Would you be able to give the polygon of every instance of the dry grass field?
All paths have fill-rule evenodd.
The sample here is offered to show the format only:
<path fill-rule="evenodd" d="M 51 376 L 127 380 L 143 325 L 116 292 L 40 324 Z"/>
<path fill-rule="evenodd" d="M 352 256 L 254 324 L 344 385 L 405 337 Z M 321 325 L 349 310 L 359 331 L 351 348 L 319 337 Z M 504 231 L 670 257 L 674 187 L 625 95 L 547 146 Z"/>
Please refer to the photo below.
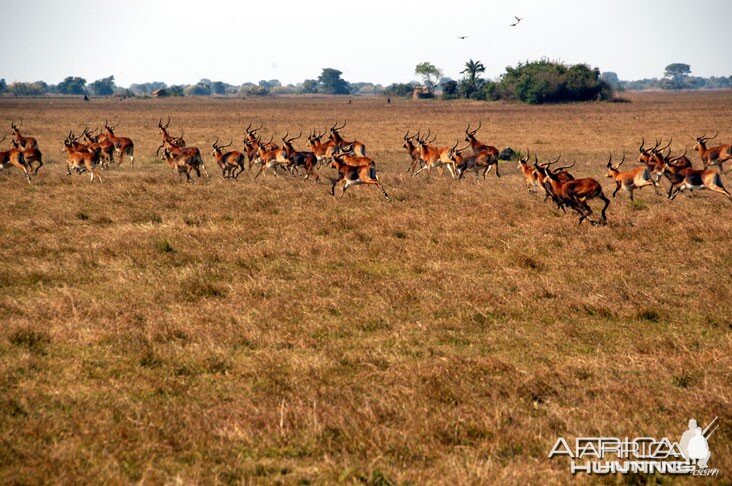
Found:
<path fill-rule="evenodd" d="M 677 154 L 701 132 L 718 130 L 724 143 L 732 142 L 732 92 L 626 94 L 632 102 L 535 107 L 501 103 L 396 101 L 387 106 L 382 99 L 302 99 L 38 100 L 0 99 L 0 127 L 9 132 L 10 120 L 24 119 L 23 133 L 36 137 L 48 163 L 29 186 L 17 171 L 0 171 L 0 483 L 332 483 L 538 484 L 570 481 L 567 460 L 546 458 L 557 436 L 590 435 L 680 437 L 690 417 L 704 423 L 719 415 L 721 426 L 710 442 L 713 465 L 729 483 L 732 471 L 732 201 L 712 192 L 682 194 L 673 202 L 647 188 L 637 192 L 633 205 L 623 193 L 611 201 L 607 226 L 582 225 L 526 191 L 515 163 L 501 163 L 501 178 L 410 177 L 400 139 L 406 129 L 431 129 L 445 145 L 462 136 L 467 122 L 483 122 L 479 140 L 577 163 L 573 174 L 600 179 L 609 197 L 614 184 L 604 176 L 608 152 L 636 157 L 639 138 L 672 137 Z M 349 121 L 343 135 L 364 141 L 394 202 L 388 203 L 375 187 L 353 187 L 340 200 L 329 195 L 329 185 L 288 177 L 223 180 L 209 153 L 216 136 L 239 147 L 248 121 L 263 121 L 265 135 L 327 127 L 338 119 Z M 67 132 L 120 117 L 117 134 L 134 139 L 136 162 L 103 172 L 104 182 L 91 185 L 87 175 L 66 176 L 61 143 Z M 203 150 L 212 178 L 186 185 L 155 157 L 158 117 L 172 116 L 171 131 Z"/>

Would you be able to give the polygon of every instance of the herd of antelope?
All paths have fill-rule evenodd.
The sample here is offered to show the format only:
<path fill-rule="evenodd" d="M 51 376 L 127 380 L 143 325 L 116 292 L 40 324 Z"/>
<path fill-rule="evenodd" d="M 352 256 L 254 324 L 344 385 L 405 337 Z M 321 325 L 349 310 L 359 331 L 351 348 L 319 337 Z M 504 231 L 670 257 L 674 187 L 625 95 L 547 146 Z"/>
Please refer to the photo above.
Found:
<path fill-rule="evenodd" d="M 517 169 L 523 174 L 529 193 L 543 191 L 546 201 L 550 199 L 562 210 L 570 209 L 579 214 L 579 222 L 586 220 L 600 225 L 607 221 L 606 212 L 610 202 L 598 181 L 592 178 L 575 178 L 568 170 L 575 165 L 555 166 L 561 158 L 542 163 L 527 150 L 526 154 L 518 154 L 508 147 L 502 151 L 477 139 L 476 135 L 481 126 L 480 122 L 472 131 L 470 125 L 465 129 L 464 147 L 458 149 L 459 141 L 451 146 L 436 146 L 429 130 L 425 135 L 404 133 L 402 146 L 409 154 L 408 172 L 415 176 L 426 170 L 429 175 L 435 169 L 442 175 L 446 169 L 454 179 L 460 180 L 469 171 L 473 171 L 478 181 L 494 168 L 496 176 L 500 177 L 498 162 L 519 156 Z M 313 129 L 307 137 L 306 150 L 297 150 L 292 143 L 303 135 L 290 136 L 289 131 L 281 138 L 282 145 L 275 143 L 273 135 L 265 143 L 259 133 L 263 126 L 253 127 L 251 123 L 244 129 L 243 151 L 227 150 L 234 142 L 221 146 L 217 137 L 212 146 L 211 155 L 226 179 L 237 179 L 245 170 L 256 171 L 255 180 L 264 172 L 278 176 L 278 171 L 295 176 L 304 170 L 305 180 L 312 178 L 317 184 L 320 170 L 324 165 L 335 169 L 335 177 L 330 178 L 332 196 L 341 186 L 341 198 L 349 186 L 362 184 L 375 185 L 381 190 L 387 200 L 391 201 L 377 174 L 375 161 L 367 156 L 365 144 L 357 140 L 350 141 L 343 138 L 340 131 L 347 126 L 336 123 L 322 133 Z M 685 149 L 683 155 L 671 156 L 671 139 L 663 148 L 659 139 L 653 147 L 647 147 L 642 138 L 637 161 L 640 165 L 626 171 L 620 170 L 626 155 L 616 164 L 608 159 L 606 176 L 615 182 L 613 197 L 623 188 L 633 201 L 635 190 L 651 185 L 657 194 L 662 176 L 670 182 L 666 195 L 673 200 L 681 191 L 707 189 L 732 197 L 724 187 L 721 175 L 724 161 L 732 160 L 732 145 L 707 146 L 707 142 L 718 136 L 707 137 L 706 133 L 697 138 L 694 148 L 703 163 L 703 169 L 694 169 Z M 125 154 L 134 164 L 134 144 L 130 138 L 115 135 L 114 130 L 119 124 L 111 125 L 105 120 L 103 130 L 84 128 L 79 136 L 70 131 L 63 143 L 67 174 L 89 172 L 92 183 L 96 178 L 101 182 L 101 170 L 107 169 L 117 156 L 117 166 L 121 165 Z M 186 176 L 186 181 L 192 181 L 192 174 L 209 176 L 200 148 L 187 146 L 182 134 L 177 137 L 169 135 L 170 117 L 164 124 L 161 118 L 157 125 L 162 142 L 155 154 L 166 162 L 174 173 Z M 15 167 L 23 172 L 29 183 L 44 164 L 36 139 L 21 135 L 22 119 L 20 125 L 11 122 L 12 135 L 11 148 L 0 151 L 0 168 Z M 590 218 L 593 211 L 588 203 L 596 198 L 604 203 L 599 222 Z"/>

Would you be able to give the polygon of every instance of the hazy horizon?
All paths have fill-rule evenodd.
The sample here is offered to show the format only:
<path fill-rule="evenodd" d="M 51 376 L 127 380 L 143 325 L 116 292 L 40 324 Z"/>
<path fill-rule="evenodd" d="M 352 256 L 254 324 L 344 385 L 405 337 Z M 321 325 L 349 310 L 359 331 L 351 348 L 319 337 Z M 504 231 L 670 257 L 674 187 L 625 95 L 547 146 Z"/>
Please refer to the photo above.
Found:
<path fill-rule="evenodd" d="M 732 2 L 705 0 L 695 2 L 651 0 L 641 4 L 626 0 L 600 6 L 583 2 L 499 1 L 488 4 L 461 0 L 451 2 L 449 11 L 443 2 L 371 2 L 367 8 L 354 2 L 323 1 L 316 4 L 285 0 L 272 12 L 236 2 L 211 0 L 204 9 L 190 1 L 149 3 L 138 0 L 118 4 L 81 0 L 70 7 L 47 0 L 28 0 L 21 9 L 4 3 L 0 7 L 4 19 L 18 18 L 1 30 L 0 77 L 9 82 L 42 80 L 54 85 L 68 76 L 80 76 L 90 82 L 113 74 L 119 86 L 156 81 L 172 84 L 192 84 L 203 78 L 234 84 L 276 79 L 287 85 L 318 77 L 323 67 L 339 68 L 347 81 L 386 84 L 415 80 L 414 66 L 427 60 L 442 70 L 444 75 L 457 79 L 467 59 L 481 60 L 486 67 L 485 77 L 494 78 L 521 61 L 545 58 L 572 63 L 586 63 L 603 71 L 614 71 L 624 80 L 661 77 L 665 66 L 674 62 L 690 63 L 693 75 L 708 77 L 732 75 L 732 59 L 722 42 L 709 40 L 716 30 L 709 27 L 715 19 L 732 19 Z M 509 27 L 515 14 L 524 19 L 517 27 Z M 32 20 L 25 20 L 23 11 L 33 12 Z"/>

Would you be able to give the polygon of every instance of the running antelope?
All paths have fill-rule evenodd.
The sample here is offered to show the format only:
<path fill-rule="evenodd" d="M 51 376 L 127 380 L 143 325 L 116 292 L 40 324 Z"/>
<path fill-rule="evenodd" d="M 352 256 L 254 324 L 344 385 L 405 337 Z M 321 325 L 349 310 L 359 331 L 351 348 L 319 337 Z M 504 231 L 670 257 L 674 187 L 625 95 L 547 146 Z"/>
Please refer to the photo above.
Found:
<path fill-rule="evenodd" d="M 128 155 L 130 159 L 130 163 L 134 163 L 134 145 L 131 139 L 124 137 L 119 137 L 115 135 L 113 130 L 119 125 L 120 121 L 116 124 L 110 127 L 108 123 L 106 119 L 104 124 L 105 132 L 100 138 L 108 140 L 114 144 L 116 152 L 119 153 L 119 161 L 118 165 L 121 165 L 124 154 Z"/>
<path fill-rule="evenodd" d="M 42 154 L 38 148 L 32 148 L 22 149 L 20 144 L 14 140 L 11 142 L 14 149 L 21 150 L 23 154 L 23 157 L 27 165 L 29 170 L 33 170 L 33 175 L 37 175 L 40 168 L 44 165 L 42 159 Z M 33 166 L 33 162 L 38 164 L 34 170 Z"/>
<path fill-rule="evenodd" d="M 0 169 L 6 169 L 10 167 L 14 167 L 22 171 L 25 175 L 28 183 L 31 183 L 29 164 L 25 160 L 23 153 L 23 151 L 17 148 L 11 148 L 7 150 L 0 150 Z M 4 136 L 0 141 L 1 142 L 5 140 L 6 136 Z"/>
<path fill-rule="evenodd" d="M 639 163 L 648 164 L 653 154 L 660 145 L 661 141 L 657 139 L 655 146 L 649 149 L 645 148 L 645 144 L 644 137 L 642 137 L 641 145 L 639 147 L 639 155 L 637 161 Z"/>
<path fill-rule="evenodd" d="M 64 146 L 63 150 L 66 154 L 67 170 L 67 176 L 71 174 L 73 169 L 80 173 L 86 171 L 90 172 L 91 182 L 93 182 L 96 176 L 101 184 L 102 180 L 99 170 L 100 149 L 92 150 L 85 149 L 77 150 L 74 146 L 74 142 L 73 135 L 71 131 L 64 142 Z"/>
<path fill-rule="evenodd" d="M 454 180 L 457 176 L 455 170 L 454 163 L 451 158 L 453 152 L 456 147 L 458 142 L 452 147 L 436 147 L 429 144 L 434 141 L 436 137 L 429 141 L 427 140 L 431 133 L 428 131 L 427 135 L 421 138 L 417 138 L 419 154 L 425 165 L 412 174 L 416 176 L 426 169 L 430 175 L 433 169 L 438 169 L 442 173 L 443 167 L 447 168 Z"/>
<path fill-rule="evenodd" d="M 229 144 L 220 146 L 218 145 L 218 136 L 212 146 L 213 150 L 212 155 L 219 166 L 222 170 L 222 174 L 224 178 L 232 178 L 236 179 L 244 170 L 244 165 L 245 157 L 243 153 L 236 151 L 231 151 L 224 153 L 222 149 L 226 148 L 232 145 L 233 139 Z"/>
<path fill-rule="evenodd" d="M 592 178 L 575 179 L 563 183 L 559 179 L 548 167 L 545 171 L 548 183 L 551 187 L 552 193 L 565 205 L 576 211 L 580 216 L 579 225 L 586 219 L 593 224 L 604 224 L 607 222 L 606 215 L 606 211 L 611 201 L 604 195 L 601 184 Z M 601 219 L 599 222 L 593 221 L 589 216 L 594 212 L 587 202 L 596 198 L 601 199 L 604 203 L 601 213 Z"/>
<path fill-rule="evenodd" d="M 621 188 L 629 193 L 630 200 L 634 201 L 634 190 L 651 185 L 658 196 L 657 184 L 653 179 L 651 173 L 647 167 L 639 166 L 629 171 L 623 172 L 619 170 L 625 159 L 624 152 L 622 159 L 617 165 L 612 165 L 612 153 L 610 156 L 607 166 L 606 177 L 614 179 L 616 187 L 612 194 L 613 199 Z"/>
<path fill-rule="evenodd" d="M 329 139 L 324 142 L 322 142 L 323 133 L 316 134 L 314 129 L 309 137 L 306 146 L 312 150 L 316 157 L 319 164 L 324 165 L 328 163 L 332 158 L 332 153 L 336 143 L 333 140 Z"/>
<path fill-rule="evenodd" d="M 344 150 L 338 147 L 334 150 L 331 166 L 337 170 L 338 178 L 331 178 L 331 194 L 335 197 L 335 189 L 337 185 L 343 185 L 341 199 L 344 195 L 347 187 L 363 184 L 374 185 L 381 189 L 386 199 L 391 202 L 391 199 L 385 190 L 376 173 L 375 162 L 370 158 L 363 156 L 352 155 L 353 146 L 351 145 Z"/>
<path fill-rule="evenodd" d="M 545 194 L 544 202 L 551 198 L 558 208 L 566 212 L 563 201 L 555 195 L 549 182 L 547 173 L 551 170 L 554 175 L 561 183 L 565 183 L 575 179 L 567 169 L 571 168 L 575 165 L 575 161 L 569 165 L 559 167 L 552 170 L 550 167 L 558 162 L 561 158 L 561 153 L 555 160 L 541 164 L 538 163 L 538 157 L 534 154 L 534 167 L 540 187 L 544 190 Z"/>
<path fill-rule="evenodd" d="M 538 191 L 539 183 L 539 174 L 533 167 L 529 165 L 530 155 L 530 151 L 528 148 L 525 157 L 520 157 L 517 167 L 521 172 L 525 180 L 526 188 L 529 193 L 535 193 Z"/>
<path fill-rule="evenodd" d="M 673 191 L 669 190 L 669 197 L 672 201 L 682 191 L 688 189 L 691 191 L 706 189 L 723 194 L 732 199 L 732 195 L 725 188 L 720 173 L 712 169 L 707 169 L 679 168 L 667 163 L 664 166 L 664 173 L 670 176 Z"/>
<path fill-rule="evenodd" d="M 414 145 L 413 141 L 415 137 L 419 138 L 419 131 L 415 135 L 409 136 L 409 131 L 408 129 L 403 138 L 404 142 L 402 147 L 407 150 L 411 160 L 411 162 L 407 170 L 408 173 L 413 173 L 415 169 L 419 166 L 421 168 L 423 165 L 418 145 Z"/>
<path fill-rule="evenodd" d="M 314 152 L 306 151 L 296 151 L 291 142 L 300 138 L 303 132 L 299 132 L 301 133 L 296 137 L 288 139 L 287 135 L 281 139 L 289 162 L 288 167 L 292 173 L 292 170 L 297 171 L 299 167 L 303 167 L 306 170 L 305 181 L 312 175 L 316 183 L 319 179 L 319 176 L 315 170 L 317 166 L 318 160 Z"/>
<path fill-rule="evenodd" d="M 37 142 L 35 138 L 31 137 L 26 137 L 22 136 L 19 130 L 23 122 L 21 118 L 20 125 L 16 125 L 15 123 L 11 121 L 11 126 L 13 133 L 14 141 L 23 149 L 37 148 Z"/>
<path fill-rule="evenodd" d="M 108 168 L 110 163 L 113 162 L 115 150 L 114 144 L 106 138 L 102 138 L 99 134 L 95 135 L 93 134 L 97 129 L 92 132 L 88 132 L 88 127 L 85 127 L 81 135 L 87 140 L 86 148 L 93 150 L 99 147 L 101 151 L 100 154 L 100 158 L 103 168 Z"/>
<path fill-rule="evenodd" d="M 192 182 L 191 172 L 194 170 L 200 179 L 202 169 L 207 178 L 209 176 L 199 150 L 192 151 L 185 148 L 179 148 L 175 151 L 176 147 L 166 147 L 163 152 L 164 157 L 173 171 L 182 174 L 186 174 L 186 182 Z"/>
<path fill-rule="evenodd" d="M 346 122 L 341 126 L 337 128 L 337 121 L 330 129 L 330 138 L 334 143 L 336 145 L 342 148 L 346 146 L 351 146 L 354 153 L 360 156 L 366 156 L 366 150 L 365 146 L 362 142 L 356 141 L 348 141 L 344 140 L 340 134 L 340 130 L 341 130 L 346 126 Z"/>
<path fill-rule="evenodd" d="M 693 148 L 698 152 L 705 169 L 711 165 L 718 165 L 720 172 L 724 172 L 723 167 L 723 163 L 732 159 L 732 145 L 726 144 L 708 148 L 706 146 L 706 141 L 715 139 L 718 135 L 718 131 L 714 137 L 706 137 L 706 132 L 700 137 L 696 137 L 696 143 Z"/>
<path fill-rule="evenodd" d="M 179 137 L 174 137 L 170 136 L 167 130 L 169 126 L 170 122 L 170 116 L 165 124 L 162 123 L 162 118 L 160 118 L 158 126 L 160 135 L 161 135 L 163 144 L 168 143 L 168 144 L 180 147 L 185 147 L 186 145 L 185 141 L 183 138 L 183 134 Z"/>

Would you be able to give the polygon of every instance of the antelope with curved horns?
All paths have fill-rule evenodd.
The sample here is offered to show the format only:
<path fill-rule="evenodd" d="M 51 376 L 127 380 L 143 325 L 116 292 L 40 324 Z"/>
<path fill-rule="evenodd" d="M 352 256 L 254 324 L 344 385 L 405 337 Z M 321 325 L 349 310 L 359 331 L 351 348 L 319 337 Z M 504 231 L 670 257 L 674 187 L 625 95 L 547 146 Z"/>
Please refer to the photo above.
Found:
<path fill-rule="evenodd" d="M 413 173 L 417 166 L 422 167 L 423 163 L 418 146 L 414 145 L 413 141 L 415 137 L 419 138 L 419 132 L 409 137 L 409 131 L 408 129 L 403 138 L 404 142 L 402 147 L 407 150 L 411 160 L 411 162 L 407 170 L 408 173 Z"/>
<path fill-rule="evenodd" d="M 16 125 L 12 120 L 11 123 L 11 128 L 13 132 L 14 141 L 23 149 L 37 148 L 37 142 L 35 138 L 31 137 L 26 137 L 22 136 L 19 130 L 23 122 L 21 118 L 20 125 Z"/>
<path fill-rule="evenodd" d="M 525 157 L 520 157 L 517 167 L 521 172 L 524 177 L 527 191 L 530 193 L 535 193 L 538 191 L 539 183 L 539 175 L 535 169 L 529 165 L 530 155 L 530 151 L 528 148 Z"/>
<path fill-rule="evenodd" d="M 30 171 L 31 169 L 26 161 L 22 150 L 17 148 L 11 148 L 7 150 L 0 150 L 0 170 L 5 169 L 10 167 L 14 167 L 20 170 L 24 173 L 28 183 L 31 183 Z M 1 142 L 5 140 L 6 136 L 4 134 L 3 137 L 0 141 Z"/>
<path fill-rule="evenodd" d="M 167 130 L 170 124 L 170 117 L 168 117 L 167 121 L 164 125 L 162 122 L 162 118 L 159 119 L 158 128 L 161 135 L 163 144 L 168 143 L 168 144 L 180 147 L 185 147 L 186 145 L 183 135 L 176 137 L 170 136 Z"/>
<path fill-rule="evenodd" d="M 669 174 L 672 182 L 673 191 L 669 190 L 669 197 L 672 201 L 682 191 L 688 189 L 691 191 L 706 189 L 726 195 L 732 201 L 732 196 L 724 186 L 720 173 L 712 169 L 700 169 L 686 168 L 680 169 L 665 162 L 663 172 Z"/>
<path fill-rule="evenodd" d="M 498 157 L 499 153 L 498 149 L 496 147 L 485 144 L 477 140 L 475 134 L 479 131 L 482 126 L 482 122 L 479 122 L 478 127 L 473 130 L 470 130 L 470 122 L 468 126 L 465 131 L 466 136 L 464 140 L 465 142 L 469 142 L 474 154 L 478 154 L 480 152 L 487 151 L 493 156 Z"/>
<path fill-rule="evenodd" d="M 721 173 L 724 173 L 723 163 L 732 159 L 732 145 L 728 144 L 707 148 L 706 143 L 709 140 L 713 140 L 718 136 L 718 132 L 715 133 L 714 137 L 706 137 L 706 132 L 700 137 L 696 137 L 696 143 L 693 148 L 698 152 L 705 169 L 711 165 L 717 165 Z"/>
<path fill-rule="evenodd" d="M 222 174 L 224 178 L 232 178 L 236 179 L 244 170 L 244 165 L 245 157 L 243 153 L 234 150 L 224 153 L 222 149 L 226 148 L 232 145 L 233 141 L 232 139 L 229 144 L 218 146 L 218 136 L 212 145 L 213 149 L 212 155 L 219 166 L 222 170 Z"/>
<path fill-rule="evenodd" d="M 342 130 L 346 125 L 345 120 L 342 126 L 337 127 L 338 123 L 337 121 L 330 129 L 330 138 L 335 144 L 342 148 L 345 146 L 351 145 L 353 147 L 353 151 L 359 156 L 366 156 L 366 150 L 365 146 L 362 142 L 356 141 L 348 141 L 344 140 L 340 134 L 340 130 Z"/>
<path fill-rule="evenodd" d="M 657 139 L 654 147 L 650 149 L 645 148 L 645 141 L 643 136 L 642 139 L 641 144 L 639 147 L 639 154 L 637 162 L 645 164 L 648 164 L 649 161 L 654 152 L 659 146 L 662 140 Z"/>
<path fill-rule="evenodd" d="M 291 171 L 297 171 L 299 167 L 303 167 L 306 171 L 305 180 L 308 180 L 312 175 L 316 184 L 320 178 L 316 170 L 318 159 L 314 152 L 308 151 L 296 151 L 291 142 L 298 139 L 303 135 L 301 130 L 297 137 L 287 139 L 287 135 L 282 139 L 287 158 L 289 162 L 288 167 Z"/>
<path fill-rule="evenodd" d="M 166 161 L 174 172 L 186 175 L 186 182 L 193 182 L 191 172 L 195 171 L 198 177 L 201 177 L 201 169 L 208 179 L 209 176 L 199 150 L 199 152 L 187 151 L 186 148 L 170 147 L 166 147 L 163 152 L 163 156 Z M 179 149 L 176 154 L 174 152 L 176 148 Z"/>
<path fill-rule="evenodd" d="M 451 159 L 453 163 L 453 167 L 455 168 L 456 174 L 460 174 L 464 173 L 468 166 L 473 160 L 472 156 L 466 156 L 461 153 L 470 148 L 469 144 L 464 147 L 459 148 L 455 148 L 452 152 Z M 455 146 L 457 146 L 457 142 Z"/>
<path fill-rule="evenodd" d="M 658 192 L 656 183 L 652 178 L 651 173 L 647 167 L 639 166 L 629 171 L 623 172 L 619 170 L 625 159 L 625 152 L 621 161 L 616 165 L 612 165 L 612 153 L 610 156 L 607 166 L 606 177 L 614 179 L 616 187 L 612 194 L 613 199 L 621 188 L 629 193 L 630 200 L 634 201 L 634 190 L 651 185 L 658 196 Z"/>
<path fill-rule="evenodd" d="M 331 163 L 331 167 L 335 168 L 338 174 L 338 178 L 331 178 L 331 194 L 335 197 L 335 189 L 337 185 L 342 184 L 342 189 L 341 198 L 343 197 L 347 188 L 353 185 L 365 184 L 374 185 L 381 189 L 386 199 L 391 202 L 391 199 L 385 190 L 376 173 L 376 169 L 374 160 L 364 156 L 351 155 L 353 150 L 353 145 L 345 147 L 345 150 L 340 147 L 336 147 L 334 151 Z"/>
<path fill-rule="evenodd" d="M 671 165 L 678 169 L 692 168 L 692 164 L 690 159 L 686 155 L 688 149 L 685 145 L 685 149 L 683 154 L 679 156 L 671 157 L 671 151 L 665 155 L 661 153 L 654 153 L 646 165 L 650 171 L 653 179 L 657 186 L 659 186 L 659 182 L 662 176 L 665 176 L 671 183 L 667 194 L 669 197 L 676 184 L 680 182 L 678 178 L 663 170 L 664 166 L 667 162 Z"/>
<path fill-rule="evenodd" d="M 245 129 L 246 134 L 246 138 L 249 142 L 253 142 L 257 141 L 257 133 L 262 127 L 263 129 L 263 124 L 260 125 L 260 127 L 253 128 L 251 127 L 252 123 L 250 122 L 248 126 Z"/>
<path fill-rule="evenodd" d="M 602 187 L 595 179 L 589 178 L 576 179 L 562 183 L 550 168 L 545 168 L 548 183 L 555 197 L 565 205 L 576 211 L 580 216 L 579 225 L 586 219 L 590 221 L 593 225 L 598 224 L 604 224 L 607 222 L 606 211 L 611 201 L 604 195 Z M 598 223 L 589 218 L 593 211 L 587 201 L 598 198 L 605 203 L 601 211 L 601 219 Z"/>
<path fill-rule="evenodd" d="M 427 136 L 417 139 L 418 143 L 419 154 L 425 165 L 412 174 L 414 177 L 426 169 L 430 175 L 433 168 L 441 171 L 443 167 L 447 168 L 453 179 L 457 178 L 456 169 L 452 159 L 452 155 L 459 142 L 457 141 L 453 147 L 436 147 L 429 144 L 436 139 L 436 135 L 431 141 L 427 140 L 432 132 L 428 131 Z"/>
<path fill-rule="evenodd" d="M 544 203 L 550 198 L 551 198 L 558 208 L 563 210 L 565 213 L 564 202 L 555 195 L 549 182 L 547 173 L 552 165 L 557 163 L 561 158 L 561 153 L 559 156 L 553 161 L 540 164 L 538 162 L 538 157 L 534 154 L 534 162 L 533 166 L 540 186 L 545 193 Z M 567 170 L 575 165 L 575 161 L 569 165 L 561 166 L 553 170 L 553 174 L 561 183 L 565 183 L 575 179 Z"/>
<path fill-rule="evenodd" d="M 314 153 L 320 166 L 327 164 L 328 162 L 332 160 L 332 153 L 336 145 L 333 140 L 329 139 L 324 142 L 321 140 L 325 133 L 316 133 L 314 129 L 308 138 L 308 142 L 306 144 Z"/>
<path fill-rule="evenodd" d="M 99 170 L 100 153 L 101 149 L 98 147 L 94 150 L 90 150 L 86 148 L 78 151 L 74 146 L 74 138 L 71 130 L 64 143 L 64 147 L 62 151 L 66 153 L 67 171 L 67 176 L 71 174 L 72 168 L 79 173 L 86 171 L 90 173 L 91 179 L 92 183 L 96 176 L 101 184 L 102 180 Z"/>
<path fill-rule="evenodd" d="M 44 164 L 42 159 L 42 155 L 41 151 L 37 148 L 32 148 L 22 149 L 20 144 L 14 140 L 11 143 L 14 149 L 21 150 L 22 153 L 29 170 L 33 170 L 33 175 L 37 175 L 39 170 Z M 33 166 L 34 162 L 38 164 L 35 168 Z"/>
<path fill-rule="evenodd" d="M 121 123 L 118 119 L 118 123 L 110 127 L 106 118 L 104 125 L 106 131 L 103 136 L 112 143 L 114 144 L 116 152 L 119 154 L 119 161 L 118 165 L 122 164 L 124 154 L 128 155 L 130 159 L 130 163 L 134 163 L 134 145 L 131 139 L 126 137 L 119 137 L 115 135 L 113 130 Z"/>
<path fill-rule="evenodd" d="M 95 150 L 98 146 L 100 149 L 100 159 L 103 168 L 109 168 L 109 163 L 113 162 L 115 147 L 113 143 L 107 139 L 93 134 L 97 129 L 91 132 L 88 131 L 88 127 L 85 126 L 83 131 L 81 137 L 85 138 L 87 142 L 86 146 L 88 150 Z"/>

